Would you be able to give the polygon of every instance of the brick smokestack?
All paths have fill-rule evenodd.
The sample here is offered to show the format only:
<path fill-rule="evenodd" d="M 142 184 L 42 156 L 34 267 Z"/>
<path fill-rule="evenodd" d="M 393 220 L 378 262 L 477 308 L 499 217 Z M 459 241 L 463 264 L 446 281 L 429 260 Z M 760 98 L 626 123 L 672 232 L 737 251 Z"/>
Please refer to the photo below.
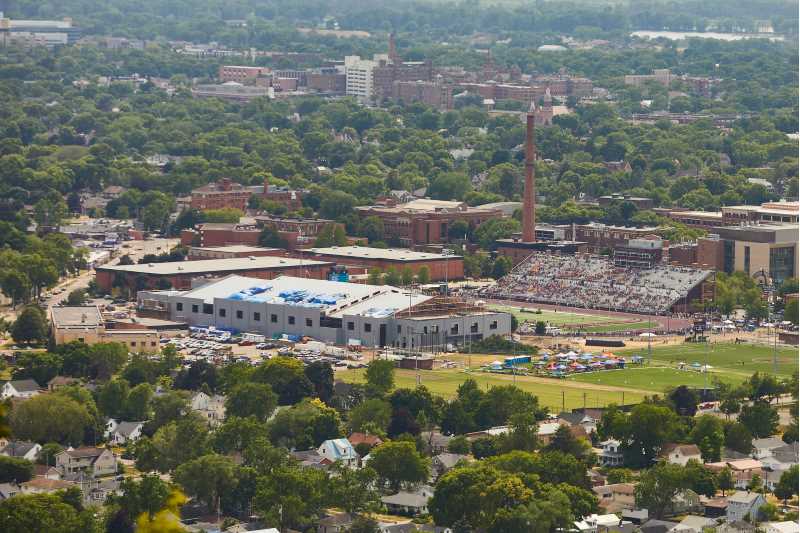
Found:
<path fill-rule="evenodd" d="M 264 189 L 263 194 L 266 196 L 269 191 L 269 174 L 265 174 L 263 180 L 263 185 Z"/>
<path fill-rule="evenodd" d="M 388 51 L 389 61 L 392 64 L 398 64 L 401 62 L 397 52 L 395 38 L 395 33 L 391 32 L 389 36 L 389 47 Z"/>
<path fill-rule="evenodd" d="M 526 136 L 525 159 L 525 178 L 523 198 L 523 207 L 522 240 L 527 243 L 535 242 L 535 226 L 536 222 L 535 211 L 535 173 L 534 164 L 535 156 L 534 133 L 535 110 L 533 101 L 526 117 Z"/>

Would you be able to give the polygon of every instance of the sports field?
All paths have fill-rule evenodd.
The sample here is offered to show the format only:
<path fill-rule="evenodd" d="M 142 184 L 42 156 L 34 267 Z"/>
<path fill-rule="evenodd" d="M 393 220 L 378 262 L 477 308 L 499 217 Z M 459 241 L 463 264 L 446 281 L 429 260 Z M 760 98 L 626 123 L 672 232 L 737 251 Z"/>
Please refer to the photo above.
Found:
<path fill-rule="evenodd" d="M 666 346 L 653 346 L 651 366 L 658 363 L 676 368 L 679 362 L 683 362 L 689 365 L 696 362 L 702 365 L 709 364 L 712 368 L 712 374 L 726 374 L 741 380 L 757 371 L 772 373 L 781 376 L 788 376 L 798 369 L 798 352 L 796 348 L 779 347 L 777 351 L 777 373 L 774 369 L 773 362 L 774 348 L 764 345 L 724 343 L 713 343 L 707 344 L 685 343 Z M 619 349 L 614 352 L 621 354 L 635 353 L 646 356 L 648 351 L 640 349 L 636 350 Z"/>
<path fill-rule="evenodd" d="M 474 369 L 495 359 L 500 359 L 509 354 L 478 355 L 448 354 L 447 358 L 457 363 L 459 368 L 419 371 L 420 382 L 435 394 L 448 398 L 453 397 L 459 385 L 470 376 L 484 388 L 499 385 L 513 384 L 538 396 L 541 404 L 554 411 L 584 406 L 595 407 L 615 403 L 634 403 L 642 400 L 645 395 L 663 393 L 666 389 L 682 385 L 697 387 L 713 384 L 715 380 L 733 384 L 740 383 L 756 371 L 772 373 L 772 347 L 729 343 L 709 344 L 708 363 L 712 368 L 707 381 L 705 374 L 691 370 L 678 370 L 678 363 L 683 362 L 689 367 L 692 363 L 706 364 L 705 345 L 685 344 L 652 347 L 652 357 L 645 366 L 578 374 L 562 379 L 532 376 L 516 376 L 478 371 Z M 797 349 L 778 348 L 778 375 L 785 378 L 798 368 Z M 414 387 L 417 383 L 416 371 L 397 369 L 396 374 L 396 387 Z M 350 382 L 363 382 L 363 370 L 338 370 L 335 378 Z M 647 348 L 632 349 L 624 348 L 613 351 L 618 355 L 647 355 Z M 461 369 L 469 360 L 474 371 L 468 373 Z"/>
<path fill-rule="evenodd" d="M 548 407 L 552 411 L 559 411 L 563 408 L 569 409 L 579 407 L 598 407 L 613 403 L 629 403 L 641 401 L 650 390 L 637 390 L 633 387 L 621 388 L 580 383 L 565 379 L 557 379 L 478 372 L 467 373 L 461 370 L 447 369 L 448 370 L 419 371 L 420 383 L 428 388 L 433 393 L 446 398 L 454 397 L 458 387 L 465 379 L 472 378 L 484 389 L 494 386 L 513 384 L 537 396 L 541 405 Z M 395 374 L 395 387 L 416 387 L 416 371 L 398 369 Z M 341 370 L 336 372 L 336 378 L 348 382 L 364 382 L 363 370 Z"/>

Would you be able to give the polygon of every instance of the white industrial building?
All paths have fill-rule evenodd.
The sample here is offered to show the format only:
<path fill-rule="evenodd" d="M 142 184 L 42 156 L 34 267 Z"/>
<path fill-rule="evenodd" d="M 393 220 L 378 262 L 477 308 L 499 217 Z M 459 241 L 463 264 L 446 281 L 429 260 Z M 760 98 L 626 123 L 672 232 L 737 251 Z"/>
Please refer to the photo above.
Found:
<path fill-rule="evenodd" d="M 141 313 L 154 313 L 187 323 L 191 326 L 213 327 L 240 332 L 260 333 L 273 339 L 283 335 L 306 336 L 329 343 L 341 345 L 354 343 L 369 347 L 390 346 L 411 349 L 436 349 L 445 345 L 476 341 L 491 335 L 508 335 L 511 331 L 511 316 L 506 313 L 491 311 L 482 306 L 468 303 L 458 298 L 427 295 L 395 287 L 349 283 L 284 276 L 267 280 L 231 275 L 187 291 L 141 291 L 138 295 L 138 305 Z"/>
<path fill-rule="evenodd" d="M 345 63 L 346 85 L 346 95 L 355 97 L 361 103 L 370 103 L 374 96 L 374 80 L 373 71 L 378 65 L 381 58 L 388 60 L 388 56 L 382 55 L 376 55 L 373 60 L 363 59 L 358 56 L 345 56 Z"/>

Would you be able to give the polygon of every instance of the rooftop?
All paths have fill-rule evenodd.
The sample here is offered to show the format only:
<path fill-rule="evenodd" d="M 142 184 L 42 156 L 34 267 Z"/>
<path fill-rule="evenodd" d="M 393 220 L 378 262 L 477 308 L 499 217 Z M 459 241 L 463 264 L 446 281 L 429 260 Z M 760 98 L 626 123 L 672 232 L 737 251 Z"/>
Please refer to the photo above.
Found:
<path fill-rule="evenodd" d="M 14 380 L 7 382 L 18 392 L 27 392 L 38 391 L 40 388 L 36 381 L 32 379 L 22 379 L 20 380 Z"/>
<path fill-rule="evenodd" d="M 97 306 L 64 306 L 60 307 L 50 307 L 53 324 L 57 328 L 90 327 L 97 327 L 103 325 L 104 321 L 102 315 Z"/>
<path fill-rule="evenodd" d="M 355 246 L 332 246 L 334 247 L 316 248 L 311 248 L 310 252 L 317 254 L 344 257 L 350 257 L 362 259 L 378 259 L 394 261 L 419 261 L 442 260 L 446 258 L 453 258 L 460 259 L 460 256 L 445 256 L 440 254 L 420 252 L 402 248 L 375 248 Z"/>
<path fill-rule="evenodd" d="M 222 273 L 237 271 L 246 271 L 262 269 L 278 269 L 303 266 L 319 266 L 329 264 L 325 262 L 290 258 L 267 256 L 249 257 L 205 260 L 123 265 L 105 266 L 97 267 L 96 271 L 104 271 L 134 273 L 162 275 Z"/>
<path fill-rule="evenodd" d="M 276 250 L 276 248 L 270 248 L 257 246 L 253 246 L 238 244 L 233 245 L 220 246 L 208 247 L 192 247 L 192 250 L 217 252 L 240 253 L 247 253 L 251 252 L 253 253 Z"/>
<path fill-rule="evenodd" d="M 728 503 L 742 503 L 749 504 L 755 501 L 761 494 L 757 492 L 743 491 L 737 491 L 728 497 Z"/>

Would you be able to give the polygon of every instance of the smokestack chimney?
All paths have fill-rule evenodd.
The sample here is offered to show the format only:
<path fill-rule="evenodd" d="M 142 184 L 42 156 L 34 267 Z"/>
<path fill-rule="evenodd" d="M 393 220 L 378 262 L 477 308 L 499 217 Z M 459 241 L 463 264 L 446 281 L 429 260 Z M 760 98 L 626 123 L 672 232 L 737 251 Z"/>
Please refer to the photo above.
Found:
<path fill-rule="evenodd" d="M 263 181 L 264 192 L 263 190 L 264 197 L 268 194 L 269 190 L 269 174 L 265 173 Z"/>
<path fill-rule="evenodd" d="M 522 232 L 523 242 L 531 243 L 536 241 L 535 236 L 535 177 L 534 162 L 535 158 L 534 135 L 534 122 L 535 118 L 534 113 L 535 109 L 533 101 L 526 117 L 526 136 L 525 159 L 525 178 L 523 198 L 523 213 Z"/>
<path fill-rule="evenodd" d="M 395 39 L 395 33 L 391 32 L 389 36 L 389 48 L 388 53 L 389 59 L 391 64 L 398 64 L 400 61 L 397 53 Z"/>

